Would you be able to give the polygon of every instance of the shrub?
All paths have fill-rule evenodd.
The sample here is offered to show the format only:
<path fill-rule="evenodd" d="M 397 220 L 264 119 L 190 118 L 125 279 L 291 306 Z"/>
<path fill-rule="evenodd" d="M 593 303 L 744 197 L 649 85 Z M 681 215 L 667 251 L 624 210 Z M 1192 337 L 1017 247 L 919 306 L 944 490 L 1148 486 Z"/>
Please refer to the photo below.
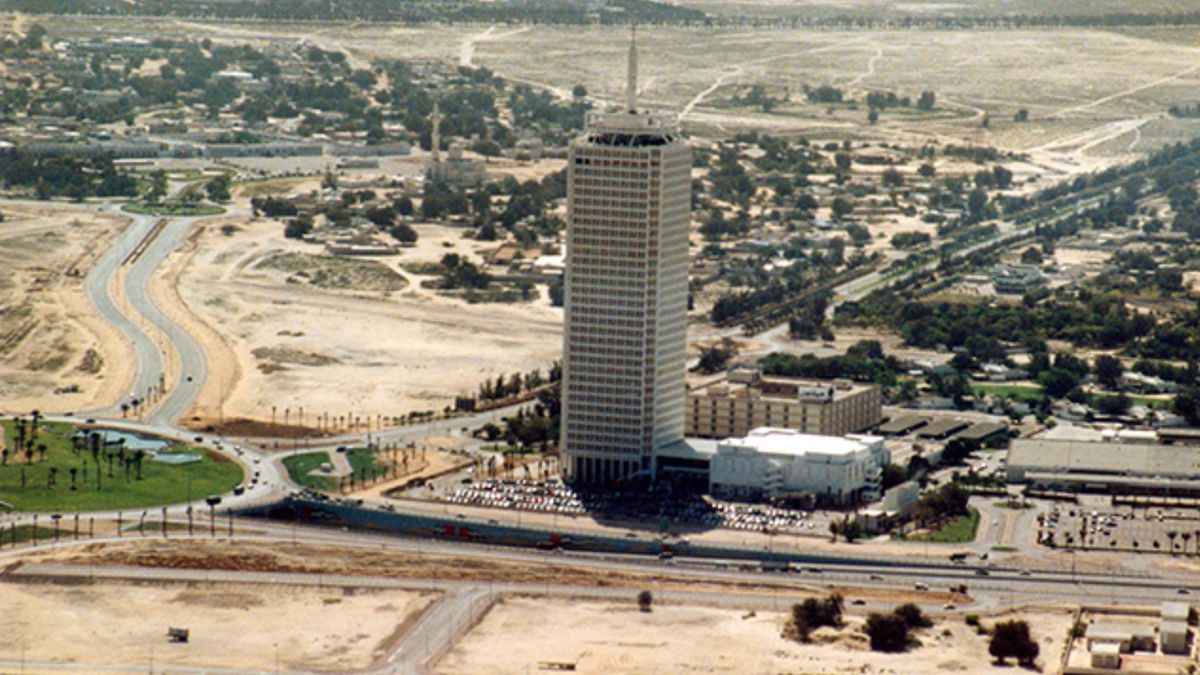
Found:
<path fill-rule="evenodd" d="M 888 614 L 872 613 L 868 617 L 863 629 L 869 638 L 870 646 L 873 651 L 886 652 L 901 652 L 906 650 L 910 641 L 909 626 L 903 618 L 894 613 Z"/>
<path fill-rule="evenodd" d="M 648 590 L 643 590 L 638 594 L 637 599 L 639 610 L 643 612 L 650 612 L 653 600 L 652 593 Z"/>
<path fill-rule="evenodd" d="M 923 614 L 922 610 L 915 603 L 908 603 L 903 605 L 896 607 L 893 613 L 904 620 L 906 624 L 910 629 L 923 628 L 927 628 L 933 625 L 931 620 Z"/>
<path fill-rule="evenodd" d="M 840 626 L 842 621 L 842 614 L 844 606 L 844 600 L 841 595 L 836 593 L 823 600 L 809 598 L 801 603 L 792 606 L 792 615 L 785 630 L 785 635 L 803 642 L 808 642 L 812 631 L 823 626 Z"/>
<path fill-rule="evenodd" d="M 1001 663 L 1010 657 L 1016 658 L 1019 664 L 1025 666 L 1032 665 L 1039 653 L 1039 645 L 1031 638 L 1028 625 L 1026 621 L 1013 620 L 995 624 L 991 641 L 989 647 L 989 653 Z"/>

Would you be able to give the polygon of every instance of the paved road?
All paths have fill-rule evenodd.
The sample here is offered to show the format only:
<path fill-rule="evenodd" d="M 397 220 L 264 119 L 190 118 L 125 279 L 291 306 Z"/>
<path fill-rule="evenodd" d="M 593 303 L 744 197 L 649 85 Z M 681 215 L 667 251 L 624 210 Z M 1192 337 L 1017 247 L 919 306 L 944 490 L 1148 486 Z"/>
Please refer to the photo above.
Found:
<path fill-rule="evenodd" d="M 134 370 L 135 377 L 129 393 L 122 401 L 128 403 L 132 398 L 147 399 L 158 386 L 165 373 L 163 351 L 166 347 L 148 333 L 144 326 L 151 326 L 164 335 L 181 359 L 181 382 L 167 382 L 165 398 L 158 400 L 146 417 L 147 422 L 155 424 L 172 424 L 194 404 L 207 375 L 207 365 L 203 352 L 194 338 L 164 314 L 151 298 L 149 288 L 150 281 L 161 264 L 176 248 L 197 218 L 159 218 L 154 216 L 130 215 L 132 223 L 116 240 L 113 246 L 90 271 L 85 281 L 87 295 L 99 314 L 118 329 L 133 347 L 135 362 L 126 366 Z M 117 307 L 110 293 L 112 286 L 123 281 L 125 295 L 136 316 L 128 316 Z M 123 263 L 145 238 L 152 233 L 161 219 L 165 224 L 141 254 L 127 265 Z M 121 410 L 118 404 L 86 412 L 90 414 L 114 416 Z"/>
<path fill-rule="evenodd" d="M 167 395 L 147 416 L 146 421 L 158 424 L 172 424 L 192 407 L 196 400 L 207 375 L 207 365 L 205 356 L 198 343 L 190 334 L 164 314 L 150 297 L 149 284 L 151 278 L 165 259 L 176 249 L 196 220 L 192 218 L 171 218 L 130 270 L 125 287 L 130 303 L 148 321 L 163 332 L 179 356 L 181 370 L 178 383 L 167 383 Z"/>
<path fill-rule="evenodd" d="M 85 289 L 91 302 L 101 317 L 116 327 L 130 343 L 134 352 L 134 363 L 123 366 L 134 370 L 135 376 L 130 393 L 140 396 L 157 384 L 163 369 L 160 348 L 139 324 L 139 317 L 130 317 L 118 309 L 110 294 L 110 286 L 118 272 L 124 270 L 123 262 L 152 229 L 157 218 L 145 216 L 132 216 L 132 224 L 116 238 L 111 249 L 101 257 L 89 272 L 85 280 Z M 119 413 L 119 404 L 91 411 L 100 414 L 114 415 Z"/>

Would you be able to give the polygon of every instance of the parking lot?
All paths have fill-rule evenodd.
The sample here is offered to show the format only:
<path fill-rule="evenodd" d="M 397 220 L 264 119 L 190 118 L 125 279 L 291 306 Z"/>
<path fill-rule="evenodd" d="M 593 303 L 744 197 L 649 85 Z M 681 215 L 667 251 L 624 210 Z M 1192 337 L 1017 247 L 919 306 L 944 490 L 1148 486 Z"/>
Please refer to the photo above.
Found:
<path fill-rule="evenodd" d="M 1039 542 L 1063 548 L 1140 551 L 1196 555 L 1200 543 L 1200 518 L 1195 510 L 1160 508 L 1092 508 L 1061 503 L 1039 518 Z"/>
<path fill-rule="evenodd" d="M 708 528 L 722 527 L 736 530 L 827 534 L 829 517 L 823 513 L 756 504 L 729 503 L 698 495 L 649 494 L 644 492 L 594 492 L 577 490 L 556 482 L 510 481 L 488 480 L 460 487 L 448 494 L 445 500 L 452 504 L 523 510 L 572 516 L 589 514 L 598 518 L 637 521 L 652 521 L 664 519 L 673 524 L 679 523 Z"/>

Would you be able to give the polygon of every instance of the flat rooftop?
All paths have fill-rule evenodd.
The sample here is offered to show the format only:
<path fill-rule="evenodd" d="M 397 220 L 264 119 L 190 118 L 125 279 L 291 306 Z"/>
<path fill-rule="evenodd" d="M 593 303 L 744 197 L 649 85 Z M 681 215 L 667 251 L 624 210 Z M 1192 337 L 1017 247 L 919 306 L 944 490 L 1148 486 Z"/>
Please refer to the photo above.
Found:
<path fill-rule="evenodd" d="M 728 439 L 721 444 L 749 447 L 764 454 L 800 456 L 816 455 L 829 456 L 844 456 L 863 451 L 873 444 L 882 441 L 881 437 L 867 436 L 850 436 L 842 437 L 807 434 L 788 429 L 764 427 L 752 430 L 746 437 Z"/>
<path fill-rule="evenodd" d="M 1021 468 L 1033 472 L 1039 471 L 1059 473 L 1095 474 L 1114 478 L 1134 475 L 1191 478 L 1200 478 L 1200 448 L 1187 446 L 1113 442 L 1086 442 L 1066 440 L 1017 439 L 1012 442 L 1007 459 L 1009 468 Z"/>
<path fill-rule="evenodd" d="M 969 428 L 957 434 L 954 438 L 963 440 L 980 441 L 998 433 L 1007 431 L 1007 425 L 997 422 L 984 422 L 974 424 Z"/>
<path fill-rule="evenodd" d="M 940 439 L 945 438 L 970 426 L 969 422 L 958 419 L 939 419 L 920 429 L 918 436 L 924 438 Z"/>
<path fill-rule="evenodd" d="M 745 398 L 756 396 L 763 400 L 778 401 L 789 401 L 835 402 L 859 395 L 876 387 L 874 384 L 855 382 L 848 380 L 826 380 L 762 375 L 751 381 L 739 380 L 736 375 L 718 380 L 699 387 L 689 392 L 690 396 L 698 395 L 716 398 L 732 397 Z"/>
<path fill-rule="evenodd" d="M 902 416 L 885 422 L 877 428 L 877 432 L 888 435 L 902 435 L 929 424 L 929 418 L 914 416 Z"/>

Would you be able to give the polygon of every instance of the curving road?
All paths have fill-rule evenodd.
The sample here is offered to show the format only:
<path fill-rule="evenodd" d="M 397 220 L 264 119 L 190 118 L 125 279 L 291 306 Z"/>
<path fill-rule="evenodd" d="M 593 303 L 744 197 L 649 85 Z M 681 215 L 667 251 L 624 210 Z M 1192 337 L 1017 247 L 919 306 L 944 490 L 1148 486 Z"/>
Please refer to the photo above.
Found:
<path fill-rule="evenodd" d="M 134 353 L 134 363 L 129 365 L 135 372 L 130 394 L 143 395 L 152 387 L 158 384 L 163 365 L 161 352 L 151 336 L 131 317 L 118 308 L 111 294 L 111 286 L 115 284 L 115 277 L 126 267 L 123 263 L 154 226 L 156 218 L 145 216 L 132 216 L 132 224 L 117 237 L 112 246 L 95 264 L 86 277 L 84 287 L 90 301 L 101 317 L 117 328 L 131 345 Z M 99 414 L 115 415 L 120 412 L 119 404 L 115 403 L 110 406 L 90 411 Z M 139 260 L 134 267 L 143 263 Z"/>

